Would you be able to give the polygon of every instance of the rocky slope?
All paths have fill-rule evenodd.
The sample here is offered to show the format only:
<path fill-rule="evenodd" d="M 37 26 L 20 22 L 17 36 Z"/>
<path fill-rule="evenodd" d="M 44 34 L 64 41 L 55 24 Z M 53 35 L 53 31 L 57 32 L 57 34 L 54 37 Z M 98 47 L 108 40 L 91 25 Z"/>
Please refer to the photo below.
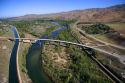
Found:
<path fill-rule="evenodd" d="M 41 14 L 39 15 L 35 14 L 32 14 L 18 17 L 10 18 L 12 20 L 29 20 L 38 19 L 45 18 L 58 19 L 73 20 L 71 19 L 76 20 L 80 20 L 84 22 L 125 22 L 125 4 L 120 4 L 122 5 L 117 5 L 109 7 L 103 8 L 94 8 L 82 10 L 75 10 L 67 12 L 56 13 L 52 14 L 43 14 L 45 15 Z"/>

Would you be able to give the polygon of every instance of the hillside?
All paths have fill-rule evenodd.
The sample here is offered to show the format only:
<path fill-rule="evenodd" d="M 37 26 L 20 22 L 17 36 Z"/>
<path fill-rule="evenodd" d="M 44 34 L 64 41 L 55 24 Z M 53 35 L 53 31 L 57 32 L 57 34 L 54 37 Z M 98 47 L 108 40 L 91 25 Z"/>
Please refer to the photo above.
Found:
<path fill-rule="evenodd" d="M 79 20 L 78 19 L 84 22 L 125 22 L 125 4 L 120 4 L 122 5 L 117 5 L 105 8 L 94 8 L 82 10 L 75 10 L 67 12 L 56 13 L 50 14 L 38 14 L 40 15 L 35 14 L 31 14 L 23 16 L 18 17 L 10 18 L 10 20 L 31 20 L 45 18 L 58 19 L 73 20 L 71 19 L 75 20 Z"/>

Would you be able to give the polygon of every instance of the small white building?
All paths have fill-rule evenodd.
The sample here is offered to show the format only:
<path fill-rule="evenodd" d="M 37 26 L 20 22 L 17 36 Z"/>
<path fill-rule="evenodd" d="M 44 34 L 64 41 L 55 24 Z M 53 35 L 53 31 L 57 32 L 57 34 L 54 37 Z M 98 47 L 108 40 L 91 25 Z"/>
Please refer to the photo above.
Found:
<path fill-rule="evenodd" d="M 30 43 L 30 40 L 23 40 L 24 43 Z"/>

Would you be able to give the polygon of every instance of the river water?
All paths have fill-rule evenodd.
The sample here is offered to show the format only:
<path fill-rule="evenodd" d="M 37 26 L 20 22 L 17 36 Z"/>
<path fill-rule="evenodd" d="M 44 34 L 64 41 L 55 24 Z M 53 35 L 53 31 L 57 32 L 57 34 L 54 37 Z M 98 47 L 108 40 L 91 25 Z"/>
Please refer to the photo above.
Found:
<path fill-rule="evenodd" d="M 51 83 L 50 79 L 48 78 L 44 72 L 41 64 L 41 59 L 42 61 L 41 57 L 41 53 L 42 49 L 41 51 L 42 48 L 41 47 L 44 43 L 44 41 L 42 41 L 38 40 L 36 43 L 32 44 L 32 45 L 29 49 L 26 59 L 26 65 L 28 72 L 28 74 L 31 79 L 33 83 Z M 61 31 L 66 29 L 67 27 L 66 26 L 62 26 L 60 25 L 56 22 L 51 22 L 51 23 L 59 26 L 60 28 L 52 32 L 51 36 L 47 37 L 49 36 L 43 36 L 40 38 L 49 38 L 53 39 L 57 37 Z"/>
<path fill-rule="evenodd" d="M 18 79 L 19 81 L 18 77 L 17 70 L 16 60 L 17 62 L 16 56 L 17 58 L 17 53 L 19 42 L 19 40 L 17 40 L 19 39 L 15 40 L 15 43 L 13 48 L 12 51 L 9 64 L 9 83 L 19 83 Z M 13 26 L 12 30 L 15 36 L 15 38 L 20 38 L 19 37 L 17 30 L 16 32 L 16 27 Z"/>

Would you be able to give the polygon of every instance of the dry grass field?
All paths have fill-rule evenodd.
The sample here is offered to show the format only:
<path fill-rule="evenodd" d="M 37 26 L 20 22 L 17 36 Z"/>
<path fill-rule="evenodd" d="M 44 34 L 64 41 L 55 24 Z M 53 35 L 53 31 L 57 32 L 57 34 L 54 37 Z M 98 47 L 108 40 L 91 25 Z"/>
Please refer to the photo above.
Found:
<path fill-rule="evenodd" d="M 117 31 L 122 35 L 125 37 L 125 23 L 111 23 L 113 24 L 110 23 L 108 24 L 106 25 L 108 25 L 112 28 Z"/>
<path fill-rule="evenodd" d="M 8 83 L 8 77 L 9 63 L 10 56 L 14 43 L 15 42 L 11 42 L 5 41 L 0 40 L 0 83 Z M 0 26 L 1 32 L 3 32 L 0 36 L 1 37 L 14 37 L 12 32 L 9 26 L 6 26 L 6 27 L 2 25 Z"/>

